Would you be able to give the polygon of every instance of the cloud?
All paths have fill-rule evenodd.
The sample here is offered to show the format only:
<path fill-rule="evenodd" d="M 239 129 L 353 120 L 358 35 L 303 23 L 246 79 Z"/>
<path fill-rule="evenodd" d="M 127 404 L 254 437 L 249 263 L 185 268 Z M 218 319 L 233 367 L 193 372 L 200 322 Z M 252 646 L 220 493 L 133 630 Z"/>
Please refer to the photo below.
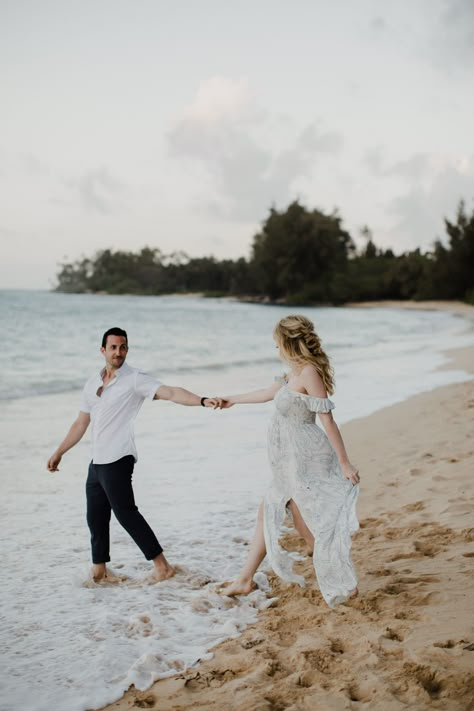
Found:
<path fill-rule="evenodd" d="M 35 155 L 31 153 L 23 153 L 19 159 L 21 163 L 23 170 L 28 174 L 35 177 L 42 177 L 50 174 L 50 168 L 44 161 L 40 159 Z"/>
<path fill-rule="evenodd" d="M 271 116 L 257 106 L 248 84 L 244 79 L 235 80 L 222 77 L 215 77 L 202 83 L 193 102 L 183 113 L 168 133 L 168 144 L 171 157 L 192 160 L 202 166 L 211 178 L 218 197 L 208 208 L 213 213 L 223 217 L 252 221 L 261 217 L 263 211 L 272 204 L 280 205 L 289 202 L 294 196 L 292 191 L 295 180 L 311 173 L 318 156 L 336 154 L 343 144 L 341 135 L 334 132 L 323 132 L 317 123 L 310 124 L 293 137 L 290 145 L 283 148 L 272 148 Z"/>
<path fill-rule="evenodd" d="M 79 178 L 74 180 L 68 180 L 64 182 L 65 186 L 76 195 L 85 211 L 103 215 L 107 215 L 116 211 L 118 207 L 118 197 L 123 193 L 124 185 L 118 180 L 112 176 L 106 168 L 102 167 L 88 172 Z"/>
<path fill-rule="evenodd" d="M 371 30 L 377 33 L 382 33 L 386 31 L 388 27 L 386 20 L 380 16 L 376 16 L 371 20 L 370 25 Z"/>
<path fill-rule="evenodd" d="M 371 173 L 377 177 L 398 177 L 415 184 L 425 181 L 431 183 L 434 177 L 448 167 L 453 167 L 462 174 L 470 171 L 470 162 L 468 158 L 464 157 L 453 158 L 441 154 L 417 153 L 407 158 L 391 164 L 385 159 L 384 150 L 380 145 L 367 150 L 364 160 Z"/>
<path fill-rule="evenodd" d="M 466 71 L 471 71 L 474 64 L 474 2 L 470 0 L 444 0 L 442 5 L 443 9 L 438 19 L 431 42 L 431 53 L 437 66 L 445 71 L 455 70 L 459 72 Z"/>
<path fill-rule="evenodd" d="M 425 248 L 430 248 L 435 239 L 445 237 L 443 218 L 454 215 L 460 200 L 464 198 L 469 206 L 474 194 L 474 156 L 456 160 L 443 159 L 439 156 L 425 157 L 425 162 L 420 159 L 413 162 L 413 170 L 410 179 L 411 184 L 408 190 L 391 201 L 387 208 L 388 214 L 395 216 L 395 223 L 389 232 L 393 245 L 399 249 L 408 250 L 415 244 Z M 431 166 L 431 174 L 428 178 L 427 165 Z M 423 171 L 418 170 L 421 166 Z"/>
<path fill-rule="evenodd" d="M 16 230 L 2 225 L 0 225 L 0 236 L 6 237 L 8 239 L 12 238 L 16 238 L 18 237 L 20 233 Z"/>

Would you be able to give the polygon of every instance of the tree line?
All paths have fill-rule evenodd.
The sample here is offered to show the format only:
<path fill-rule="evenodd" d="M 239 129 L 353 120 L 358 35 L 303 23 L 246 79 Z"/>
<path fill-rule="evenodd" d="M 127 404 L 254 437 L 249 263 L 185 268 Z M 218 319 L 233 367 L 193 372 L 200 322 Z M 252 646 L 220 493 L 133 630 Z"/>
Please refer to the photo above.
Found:
<path fill-rule="evenodd" d="M 424 299 L 460 299 L 474 304 L 474 211 L 468 215 L 464 201 L 459 202 L 455 222 L 445 219 L 446 241 L 436 240 L 430 250 L 423 253 L 419 248 L 397 255 L 390 249 L 377 248 L 369 228 L 361 230 L 366 242 L 362 248 L 357 248 L 352 237 L 342 226 L 342 219 L 336 210 L 328 215 L 318 209 L 309 210 L 298 201 L 293 201 L 284 212 L 272 208 L 260 231 L 254 236 L 249 258 L 216 260 L 213 256 L 191 258 L 181 251 L 166 255 L 160 249 L 145 247 L 137 253 L 110 249 L 98 251 L 93 257 L 59 265 L 56 291 L 71 293 L 93 293 L 157 295 L 198 292 L 214 296 L 231 296 L 291 304 L 340 304 L 352 301 Z"/>

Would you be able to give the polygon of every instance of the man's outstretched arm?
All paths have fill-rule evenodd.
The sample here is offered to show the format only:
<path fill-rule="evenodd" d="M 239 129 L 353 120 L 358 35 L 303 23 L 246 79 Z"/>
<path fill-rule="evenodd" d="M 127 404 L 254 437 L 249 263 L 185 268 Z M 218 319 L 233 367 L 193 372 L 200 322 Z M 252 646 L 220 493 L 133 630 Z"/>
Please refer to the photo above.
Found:
<path fill-rule="evenodd" d="M 177 404 L 188 406 L 197 406 L 201 405 L 201 396 L 200 396 L 180 387 L 161 385 L 157 390 L 154 397 L 155 400 L 164 400 L 171 401 Z M 206 397 L 203 402 L 205 407 L 216 408 L 219 406 L 219 399 Z"/>
<path fill-rule="evenodd" d="M 80 411 L 78 417 L 72 425 L 68 433 L 63 441 L 48 461 L 47 468 L 50 472 L 58 471 L 58 467 L 63 455 L 76 444 L 81 440 L 89 425 L 90 421 L 90 414 Z"/>

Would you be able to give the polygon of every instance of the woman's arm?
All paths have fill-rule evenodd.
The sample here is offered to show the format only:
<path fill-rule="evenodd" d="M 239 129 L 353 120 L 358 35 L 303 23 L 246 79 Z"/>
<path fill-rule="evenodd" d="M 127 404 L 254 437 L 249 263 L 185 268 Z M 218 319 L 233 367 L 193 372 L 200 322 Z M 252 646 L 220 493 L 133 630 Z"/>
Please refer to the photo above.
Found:
<path fill-rule="evenodd" d="M 221 399 L 225 402 L 220 406 L 224 409 L 236 404 L 254 404 L 267 402 L 273 400 L 276 393 L 281 387 L 281 383 L 276 382 L 271 386 L 264 389 L 253 391 L 248 393 L 231 395 L 223 397 Z"/>
<path fill-rule="evenodd" d="M 355 485 L 360 481 L 358 469 L 351 464 L 348 457 L 340 430 L 334 420 L 331 411 L 327 413 L 318 413 L 325 431 L 332 446 L 337 456 L 345 478 L 349 480 Z M 327 398 L 327 392 L 321 377 L 314 366 L 306 366 L 301 373 L 303 384 L 308 395 L 319 398 Z"/>

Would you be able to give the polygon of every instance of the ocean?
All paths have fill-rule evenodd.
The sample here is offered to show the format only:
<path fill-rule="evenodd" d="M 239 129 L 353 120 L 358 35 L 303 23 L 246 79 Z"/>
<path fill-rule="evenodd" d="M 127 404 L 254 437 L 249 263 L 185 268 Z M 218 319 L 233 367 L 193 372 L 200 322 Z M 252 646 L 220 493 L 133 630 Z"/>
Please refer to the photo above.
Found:
<path fill-rule="evenodd" d="M 27 291 L 0 291 L 0 324 L 3 335 L 0 384 L 1 470 L 2 492 L 0 507 L 5 533 L 2 554 L 3 579 L 1 643 L 2 693 L 0 708 L 10 711 L 84 711 L 117 700 L 131 683 L 143 691 L 157 678 L 171 675 L 209 657 L 212 645 L 238 634 L 270 603 L 265 568 L 257 574 L 260 589 L 240 601 L 219 597 L 215 585 L 234 576 L 244 560 L 259 503 L 270 476 L 266 458 L 266 428 L 273 404 L 237 406 L 223 412 L 183 407 L 169 403 L 145 402 L 135 425 L 139 458 L 133 479 L 138 506 L 156 532 L 170 562 L 180 567 L 176 578 L 158 585 L 149 583 L 150 565 L 114 519 L 111 528 L 112 554 L 111 568 L 128 579 L 117 586 L 93 586 L 89 580 L 89 533 L 86 525 L 84 487 L 90 452 L 89 435 L 64 457 L 58 473 L 48 474 L 45 464 L 78 413 L 81 388 L 88 377 L 103 366 L 99 350 L 102 333 L 113 325 L 127 329 L 129 340 L 128 364 L 144 369 L 168 385 L 181 385 L 201 395 L 223 395 L 265 387 L 285 371 L 272 340 L 272 327 L 281 316 L 298 311 L 313 319 L 336 371 L 335 418 L 341 424 L 437 386 L 469 379 L 467 373 L 446 369 L 446 350 L 474 343 L 474 333 L 468 320 L 443 312 L 374 308 L 293 308 L 243 303 L 230 300 L 172 296 L 160 297 L 77 295 Z"/>

